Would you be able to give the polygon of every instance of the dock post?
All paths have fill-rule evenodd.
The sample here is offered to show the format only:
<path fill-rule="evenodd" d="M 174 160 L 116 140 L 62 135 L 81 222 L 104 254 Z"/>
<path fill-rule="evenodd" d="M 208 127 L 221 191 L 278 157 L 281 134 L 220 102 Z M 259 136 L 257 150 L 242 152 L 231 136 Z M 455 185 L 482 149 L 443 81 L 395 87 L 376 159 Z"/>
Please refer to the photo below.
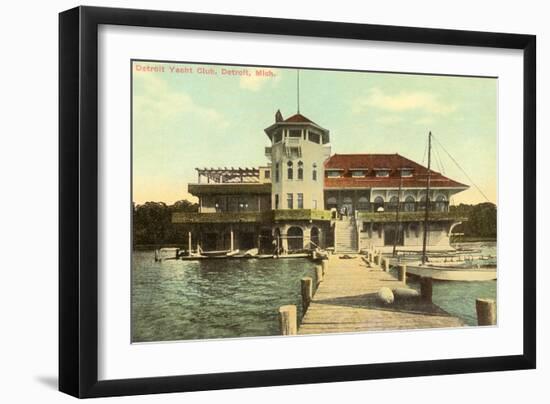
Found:
<path fill-rule="evenodd" d="M 323 268 L 321 265 L 317 265 L 315 266 L 316 272 L 316 279 L 317 287 L 323 280 Z"/>
<path fill-rule="evenodd" d="M 480 326 L 496 325 L 496 319 L 497 315 L 496 308 L 496 304 L 495 300 L 491 299 L 487 299 L 478 298 L 476 301 L 476 308 L 478 324 Z"/>
<path fill-rule="evenodd" d="M 390 270 L 390 259 L 386 257 L 384 260 L 384 270 L 385 272 L 389 272 Z"/>
<path fill-rule="evenodd" d="M 278 312 L 279 316 L 279 321 L 280 331 L 281 335 L 297 335 L 297 309 L 295 305 L 286 305 L 280 307 Z"/>
<path fill-rule="evenodd" d="M 321 265 L 322 265 L 323 275 L 323 276 L 327 273 L 329 265 L 329 260 L 322 260 Z"/>
<path fill-rule="evenodd" d="M 191 255 L 192 247 L 192 234 L 190 230 L 188 233 L 188 255 Z"/>
<path fill-rule="evenodd" d="M 406 283 L 406 266 L 405 264 L 401 264 L 399 265 L 398 266 L 398 280 L 401 282 Z"/>
<path fill-rule="evenodd" d="M 159 261 L 159 253 L 158 249 L 155 249 L 154 254 L 154 261 L 157 262 Z"/>
<path fill-rule="evenodd" d="M 303 315 L 306 311 L 312 299 L 313 294 L 312 287 L 312 278 L 310 277 L 305 277 L 301 279 L 301 288 Z"/>
<path fill-rule="evenodd" d="M 433 285 L 432 278 L 428 277 L 421 277 L 420 281 L 421 291 L 421 299 L 425 302 L 432 303 L 433 289 Z"/>

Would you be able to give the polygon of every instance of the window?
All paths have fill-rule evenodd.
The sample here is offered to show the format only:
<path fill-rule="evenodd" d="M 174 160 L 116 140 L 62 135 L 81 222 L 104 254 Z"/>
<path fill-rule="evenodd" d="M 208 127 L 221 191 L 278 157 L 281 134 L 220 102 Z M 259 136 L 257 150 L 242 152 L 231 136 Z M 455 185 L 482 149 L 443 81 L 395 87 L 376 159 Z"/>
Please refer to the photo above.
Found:
<path fill-rule="evenodd" d="M 317 200 L 312 200 L 312 209 L 317 209 Z"/>
<path fill-rule="evenodd" d="M 301 138 L 302 136 L 302 130 L 289 130 L 289 137 L 297 138 Z"/>
<path fill-rule="evenodd" d="M 363 196 L 361 196 L 358 201 L 358 210 L 368 210 L 369 208 L 369 201 L 367 197 Z"/>
<path fill-rule="evenodd" d="M 282 130 L 277 130 L 273 136 L 273 143 L 277 143 L 281 142 L 282 138 Z"/>
<path fill-rule="evenodd" d="M 390 170 L 382 169 L 380 169 L 376 171 L 376 177 L 388 177 L 390 172 Z"/>
<path fill-rule="evenodd" d="M 421 195 L 419 206 L 419 210 L 425 211 L 427 204 L 428 206 L 430 201 L 427 201 L 426 196 L 427 195 L 423 195 L 422 197 Z"/>
<path fill-rule="evenodd" d="M 287 172 L 287 178 L 290 180 L 294 179 L 293 178 L 293 163 L 292 161 L 288 161 L 287 164 L 288 167 Z"/>
<path fill-rule="evenodd" d="M 448 209 L 448 205 L 446 199 L 447 198 L 443 195 L 438 195 L 436 199 L 435 206 L 435 210 L 439 212 L 446 212 Z"/>
<path fill-rule="evenodd" d="M 279 195 L 277 194 L 275 194 L 275 209 L 279 209 Z"/>
<path fill-rule="evenodd" d="M 264 178 L 266 179 L 269 179 L 270 177 L 270 170 L 265 170 L 264 174 Z"/>
<path fill-rule="evenodd" d="M 341 177 L 341 171 L 339 170 L 327 170 L 327 176 L 330 178 L 337 178 Z"/>
<path fill-rule="evenodd" d="M 377 212 L 383 212 L 384 210 L 384 200 L 381 196 L 377 196 L 374 200 L 374 211 Z"/>
<path fill-rule="evenodd" d="M 299 180 L 303 180 L 303 162 L 301 161 L 298 162 L 297 179 Z"/>
<path fill-rule="evenodd" d="M 354 178 L 358 178 L 365 177 L 365 171 L 363 170 L 351 170 L 352 177 Z"/>
<path fill-rule="evenodd" d="M 392 196 L 389 201 L 388 205 L 387 206 L 387 210 L 392 211 L 396 211 L 398 206 L 398 201 L 399 201 L 397 196 Z"/>
<path fill-rule="evenodd" d="M 411 177 L 412 175 L 412 169 L 402 169 L 401 172 L 401 176 L 404 177 Z"/>
<path fill-rule="evenodd" d="M 297 196 L 297 208 L 299 209 L 303 209 L 303 193 L 298 193 Z"/>
<path fill-rule="evenodd" d="M 318 133 L 309 131 L 309 140 L 314 143 L 319 144 L 320 144 L 321 140 L 321 138 L 319 134 Z"/>
<path fill-rule="evenodd" d="M 313 163 L 312 178 L 313 181 L 317 181 L 317 167 L 316 163 Z"/>
<path fill-rule="evenodd" d="M 289 209 L 293 209 L 293 194 L 291 193 L 287 193 L 287 208 Z"/>
<path fill-rule="evenodd" d="M 275 182 L 279 182 L 279 163 L 276 163 L 275 168 Z"/>
<path fill-rule="evenodd" d="M 404 205 L 404 211 L 407 212 L 411 212 L 415 211 L 415 202 L 414 197 L 413 197 L 409 195 L 409 196 L 406 197 Z"/>

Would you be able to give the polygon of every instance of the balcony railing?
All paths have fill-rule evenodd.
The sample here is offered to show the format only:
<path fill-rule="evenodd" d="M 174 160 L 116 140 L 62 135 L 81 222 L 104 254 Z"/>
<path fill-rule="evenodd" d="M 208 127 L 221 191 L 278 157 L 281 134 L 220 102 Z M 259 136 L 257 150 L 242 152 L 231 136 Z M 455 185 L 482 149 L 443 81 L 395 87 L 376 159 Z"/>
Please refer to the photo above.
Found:
<path fill-rule="evenodd" d="M 406 202 L 394 203 L 390 202 L 378 203 L 371 203 L 359 204 L 356 209 L 357 211 L 372 212 L 395 212 L 399 206 L 400 212 L 425 212 L 426 206 L 426 202 Z M 449 212 L 449 201 L 431 201 L 429 204 L 429 212 Z"/>
<path fill-rule="evenodd" d="M 326 210 L 308 209 L 280 209 L 273 211 L 273 217 L 274 221 L 291 220 L 331 220 L 331 212 Z"/>
<path fill-rule="evenodd" d="M 199 223 L 246 223 L 267 222 L 271 221 L 272 216 L 271 211 L 256 212 L 217 212 L 201 213 L 177 212 L 172 215 L 172 223 L 190 224 Z"/>
<path fill-rule="evenodd" d="M 269 223 L 275 221 L 290 221 L 331 220 L 331 211 L 308 209 L 284 209 L 282 210 L 271 210 L 259 212 L 217 212 L 201 213 L 177 212 L 172 215 L 172 223 L 188 224 L 211 223 Z"/>

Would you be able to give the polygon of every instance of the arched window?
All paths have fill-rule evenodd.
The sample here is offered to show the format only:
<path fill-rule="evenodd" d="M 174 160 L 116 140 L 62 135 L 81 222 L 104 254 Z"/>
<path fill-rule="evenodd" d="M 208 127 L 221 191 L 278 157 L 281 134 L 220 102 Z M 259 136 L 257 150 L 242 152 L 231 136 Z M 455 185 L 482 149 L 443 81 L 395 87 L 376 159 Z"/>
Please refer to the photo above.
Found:
<path fill-rule="evenodd" d="M 300 161 L 298 163 L 297 175 L 297 179 L 299 180 L 303 180 L 303 163 L 304 162 Z"/>
<path fill-rule="evenodd" d="M 447 203 L 446 198 L 445 196 L 440 194 L 440 195 L 437 196 L 435 204 L 435 210 L 439 212 L 443 212 L 447 211 L 448 204 Z"/>
<path fill-rule="evenodd" d="M 406 197 L 404 205 L 404 211 L 409 212 L 413 212 L 415 209 L 415 202 L 414 197 L 413 197 L 409 195 L 409 196 Z"/>
<path fill-rule="evenodd" d="M 312 176 L 312 180 L 315 181 L 317 180 L 317 167 L 316 163 L 313 163 Z"/>
<path fill-rule="evenodd" d="M 377 196 L 374 200 L 374 210 L 375 212 L 384 211 L 384 200 L 381 196 Z"/>
<path fill-rule="evenodd" d="M 289 251 L 298 251 L 303 249 L 303 231 L 300 227 L 295 226 L 288 228 L 287 235 L 287 242 Z"/>
<path fill-rule="evenodd" d="M 388 205 L 387 206 L 387 210 L 394 211 L 396 211 L 398 206 L 398 197 L 396 196 L 392 196 L 389 201 Z"/>
<path fill-rule="evenodd" d="M 427 203 L 426 196 L 427 195 L 422 195 L 420 199 L 419 207 L 419 211 L 420 210 L 424 211 L 426 208 Z"/>
<path fill-rule="evenodd" d="M 287 164 L 287 178 L 290 180 L 294 179 L 293 178 L 293 163 L 292 161 L 288 161 Z"/>
<path fill-rule="evenodd" d="M 314 226 L 314 227 L 311 228 L 311 232 L 310 239 L 313 245 L 312 244 L 312 248 L 315 248 L 320 246 L 320 233 L 319 228 L 318 228 Z"/>
<path fill-rule="evenodd" d="M 359 198 L 358 203 L 358 210 L 368 210 L 369 208 L 369 202 L 367 197 L 363 196 Z"/>

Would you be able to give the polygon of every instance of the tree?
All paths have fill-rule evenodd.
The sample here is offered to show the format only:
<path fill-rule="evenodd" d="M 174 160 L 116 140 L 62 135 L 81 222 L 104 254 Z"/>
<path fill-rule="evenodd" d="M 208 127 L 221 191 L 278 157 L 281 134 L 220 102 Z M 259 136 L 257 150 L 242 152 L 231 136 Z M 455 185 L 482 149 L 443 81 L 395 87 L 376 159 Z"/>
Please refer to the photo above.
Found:
<path fill-rule="evenodd" d="M 479 237 L 496 238 L 497 234 L 497 208 L 495 204 L 487 202 L 474 205 L 462 204 L 450 207 L 451 212 L 459 216 L 467 217 L 467 220 L 457 228 L 457 232 L 463 232 L 465 237 Z"/>
<path fill-rule="evenodd" d="M 147 202 L 141 205 L 133 204 L 133 241 L 134 245 L 141 244 L 169 244 L 180 243 L 183 239 L 172 222 L 172 214 L 175 212 L 198 212 L 198 204 L 185 200 L 180 200 L 171 205 L 167 205 L 162 202 Z"/>

